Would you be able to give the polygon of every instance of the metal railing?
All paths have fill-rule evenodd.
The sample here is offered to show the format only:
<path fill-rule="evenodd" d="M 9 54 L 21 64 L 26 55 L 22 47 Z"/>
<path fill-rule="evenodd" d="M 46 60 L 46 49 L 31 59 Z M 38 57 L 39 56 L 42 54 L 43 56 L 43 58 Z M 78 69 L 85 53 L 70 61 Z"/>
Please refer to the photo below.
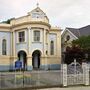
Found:
<path fill-rule="evenodd" d="M 36 71 L 32 70 L 34 71 L 29 71 L 21 72 L 23 71 L 17 72 L 0 72 L 0 89 L 9 88 L 7 89 L 12 88 L 17 88 L 32 87 L 30 88 L 34 87 L 38 87 L 36 88 L 41 87 L 45 87 L 58 86 L 62 86 L 63 84 L 64 79 L 63 75 L 64 75 L 62 68 L 61 70 L 56 70 L 42 71 L 43 70 L 39 71 L 41 70 Z M 85 85 L 85 80 L 83 71 L 82 73 L 73 73 L 72 75 L 71 71 L 69 74 L 68 72 L 66 76 L 67 78 L 67 86 L 72 85 Z M 89 83 L 90 86 L 90 72 L 89 75 L 89 79 L 88 77 Z"/>
<path fill-rule="evenodd" d="M 38 71 L 24 72 L 12 72 L 4 73 L 0 73 L 0 88 L 13 88 L 28 87 L 38 87 L 45 86 L 43 87 L 47 86 L 49 87 L 50 86 L 58 86 L 62 85 L 62 81 L 61 74 L 62 74 L 60 70 L 58 71 Z"/>
<path fill-rule="evenodd" d="M 82 85 L 80 84 L 84 85 L 83 76 L 83 74 L 75 74 L 77 75 L 73 74 L 68 74 L 67 77 L 67 84 L 70 85 Z"/>

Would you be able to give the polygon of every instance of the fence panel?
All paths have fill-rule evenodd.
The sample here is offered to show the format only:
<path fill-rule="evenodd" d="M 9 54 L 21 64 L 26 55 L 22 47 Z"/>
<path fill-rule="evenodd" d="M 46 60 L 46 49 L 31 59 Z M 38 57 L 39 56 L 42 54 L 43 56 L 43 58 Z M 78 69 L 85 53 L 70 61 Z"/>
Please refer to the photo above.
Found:
<path fill-rule="evenodd" d="M 48 86 L 57 85 L 61 85 L 62 83 L 62 79 L 60 75 L 61 75 L 61 71 L 36 71 L 32 72 L 27 72 L 23 75 L 25 75 L 24 80 L 24 85 L 27 86 L 32 86 L 30 87 L 37 86 L 35 87 L 40 86 Z"/>
<path fill-rule="evenodd" d="M 0 88 L 12 88 L 27 87 L 33 87 L 48 86 L 58 86 L 62 85 L 62 79 L 61 74 L 62 76 L 61 70 L 57 70 L 59 71 L 38 71 L 24 72 L 18 72 L 14 73 L 16 72 L 1 73 L 0 74 Z"/>
<path fill-rule="evenodd" d="M 86 84 L 87 79 L 89 80 L 89 84 L 90 86 L 90 73 L 88 73 L 88 69 L 89 68 L 85 66 L 86 64 L 85 65 L 83 64 L 84 65 L 83 68 L 78 64 L 76 62 L 74 66 L 74 63 L 71 63 L 73 64 L 67 66 L 67 68 L 61 68 L 61 70 L 54 70 L 44 71 L 40 70 L 34 71 L 36 70 L 31 71 L 17 72 L 1 72 L 0 75 L 0 89 L 3 88 L 12 88 L 27 87 L 36 87 L 45 86 L 43 87 L 48 86 L 48 87 L 51 86 L 60 86 L 65 84 L 64 82 L 63 78 L 64 80 L 64 76 L 66 73 L 66 78 L 67 80 L 65 82 L 67 83 L 67 87 L 69 85 L 79 85 L 83 84 L 84 85 L 88 85 Z M 63 71 L 67 71 L 67 73 L 63 72 Z M 87 76 L 88 76 L 89 76 L 88 79 Z M 86 71 L 87 73 L 85 73 Z"/>
<path fill-rule="evenodd" d="M 20 72 L 15 73 L 11 72 L 13 73 L 10 72 L 8 73 L 0 73 L 0 88 L 11 88 L 22 87 L 23 85 L 23 80 L 22 73 Z"/>
<path fill-rule="evenodd" d="M 68 74 L 67 79 L 68 83 L 67 81 L 68 85 L 79 85 L 84 84 L 83 79 L 83 74 L 75 74 L 77 75 L 73 74 Z"/>

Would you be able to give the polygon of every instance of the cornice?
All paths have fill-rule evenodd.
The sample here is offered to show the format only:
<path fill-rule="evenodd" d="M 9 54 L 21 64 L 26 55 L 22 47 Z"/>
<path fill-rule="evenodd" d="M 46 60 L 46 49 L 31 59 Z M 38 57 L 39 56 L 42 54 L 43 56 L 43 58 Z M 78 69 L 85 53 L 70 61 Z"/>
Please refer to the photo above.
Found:
<path fill-rule="evenodd" d="M 11 27 L 11 25 L 9 24 L 0 24 L 0 31 L 6 31 L 6 32 L 10 31 Z"/>
<path fill-rule="evenodd" d="M 26 22 L 14 25 L 13 24 L 11 28 L 14 28 L 20 26 L 31 24 L 36 24 L 45 25 L 49 27 L 50 29 L 51 25 L 50 24 L 40 21 L 33 21 L 29 22 Z"/>
<path fill-rule="evenodd" d="M 50 29 L 50 31 L 58 32 L 62 31 L 59 29 Z"/>

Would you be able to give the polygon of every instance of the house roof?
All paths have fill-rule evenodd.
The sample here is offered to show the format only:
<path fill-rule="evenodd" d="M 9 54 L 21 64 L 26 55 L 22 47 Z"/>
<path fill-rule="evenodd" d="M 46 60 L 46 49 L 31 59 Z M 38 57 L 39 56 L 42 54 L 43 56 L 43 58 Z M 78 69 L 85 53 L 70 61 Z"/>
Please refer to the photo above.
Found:
<path fill-rule="evenodd" d="M 90 35 L 90 25 L 80 28 L 76 29 L 77 28 L 65 28 L 71 31 L 74 35 L 78 37 L 82 36 L 86 36 Z"/>
<path fill-rule="evenodd" d="M 79 30 L 74 28 L 65 28 L 67 29 L 73 33 L 76 37 L 79 37 Z"/>

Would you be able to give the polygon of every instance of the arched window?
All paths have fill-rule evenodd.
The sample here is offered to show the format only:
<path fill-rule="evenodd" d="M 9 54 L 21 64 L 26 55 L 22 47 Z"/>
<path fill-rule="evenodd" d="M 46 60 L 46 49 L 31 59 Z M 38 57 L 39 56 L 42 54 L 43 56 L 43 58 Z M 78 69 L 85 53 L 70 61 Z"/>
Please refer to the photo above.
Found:
<path fill-rule="evenodd" d="M 51 41 L 50 44 L 50 54 L 53 55 L 54 55 L 54 41 Z"/>
<path fill-rule="evenodd" d="M 66 37 L 66 41 L 69 41 L 70 40 L 70 36 L 68 34 Z"/>
<path fill-rule="evenodd" d="M 2 55 L 6 55 L 7 54 L 6 49 L 6 39 L 3 39 L 2 42 Z"/>

